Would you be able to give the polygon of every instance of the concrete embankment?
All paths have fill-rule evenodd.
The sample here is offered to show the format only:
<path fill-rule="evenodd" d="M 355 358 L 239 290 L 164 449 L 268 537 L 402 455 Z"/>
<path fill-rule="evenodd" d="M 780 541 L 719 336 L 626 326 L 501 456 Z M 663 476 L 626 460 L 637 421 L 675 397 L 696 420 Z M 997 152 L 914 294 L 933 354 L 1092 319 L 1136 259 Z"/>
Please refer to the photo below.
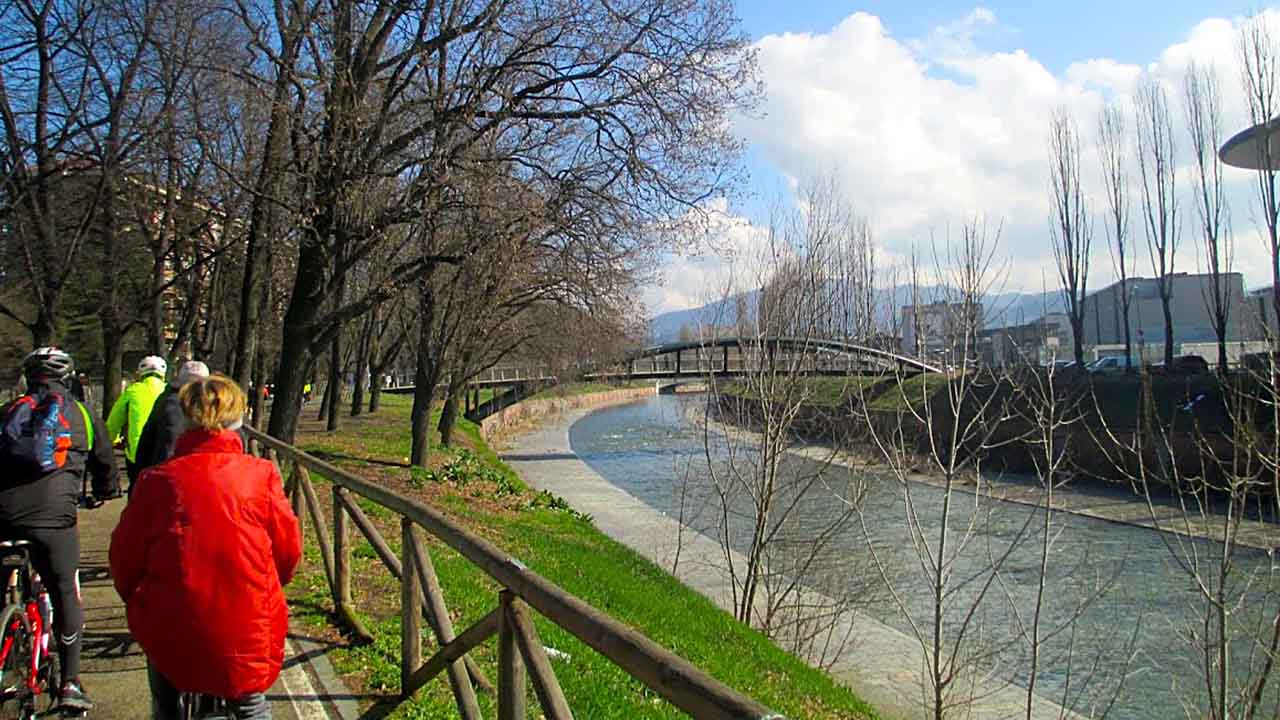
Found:
<path fill-rule="evenodd" d="M 525 421 L 519 434 L 509 434 L 500 455 L 530 486 L 562 496 L 577 510 L 592 515 L 598 529 L 665 568 L 671 569 L 678 551 L 680 560 L 675 574 L 682 582 L 730 610 L 732 593 L 723 550 L 717 542 L 691 530 L 608 482 L 576 456 L 570 445 L 569 428 L 600 405 L 626 401 L 610 392 L 608 398 L 584 396 L 572 407 L 564 407 L 552 418 L 541 412 L 542 422 L 534 426 Z M 850 612 L 830 629 L 832 637 L 852 640 L 831 667 L 831 673 L 880 710 L 883 716 L 893 718 L 925 718 L 923 670 L 926 657 L 920 643 L 912 637 L 864 615 Z M 977 698 L 973 716 L 987 718 L 1024 716 L 1025 690 L 980 679 L 970 696 Z M 1032 718 L 1073 718 L 1077 716 L 1046 700 L 1037 701 Z"/>
<path fill-rule="evenodd" d="M 586 408 L 591 409 L 632 402 L 654 396 L 659 391 L 656 384 L 650 387 L 621 389 L 605 392 L 526 400 L 506 408 L 481 420 L 481 430 L 487 441 L 524 429 L 549 417 L 558 416 L 570 411 Z"/>
<path fill-rule="evenodd" d="M 1051 506 L 1055 511 L 1195 538 L 1221 541 L 1224 516 L 1213 511 L 1202 513 L 1194 502 L 1182 503 L 1176 493 L 1164 486 L 1154 484 L 1141 493 L 1128 482 L 1112 482 L 1091 475 L 1077 474 L 1053 491 Z M 971 482 L 954 487 L 959 492 L 981 495 L 995 500 L 1039 507 L 1046 504 L 1045 486 L 1034 473 L 984 469 L 980 482 Z M 895 474 L 891 468 L 884 466 L 874 443 L 864 438 L 862 456 L 834 450 L 829 442 L 793 445 L 787 452 L 821 463 L 831 463 L 851 469 Z M 1267 552 L 1280 547 L 1280 526 L 1267 520 L 1247 515 L 1233 529 L 1235 544 Z M 904 474 L 907 481 L 941 488 L 946 486 L 942 475 L 927 471 L 933 463 L 923 451 L 918 454 L 917 469 Z M 730 433 L 758 439 L 759 435 L 735 422 L 730 426 L 710 419 L 712 429 L 722 434 Z M 894 428 L 880 430 L 882 438 L 893 435 Z M 691 421 L 697 423 L 705 421 L 705 416 L 699 412 Z"/>

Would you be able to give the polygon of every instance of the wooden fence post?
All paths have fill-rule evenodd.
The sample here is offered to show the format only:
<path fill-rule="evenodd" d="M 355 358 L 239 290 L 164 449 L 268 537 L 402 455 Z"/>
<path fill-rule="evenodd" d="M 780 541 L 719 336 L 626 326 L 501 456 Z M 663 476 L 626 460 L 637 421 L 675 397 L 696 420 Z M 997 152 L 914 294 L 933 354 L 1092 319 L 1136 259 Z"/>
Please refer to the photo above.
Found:
<path fill-rule="evenodd" d="M 413 523 L 408 517 L 401 517 L 402 540 L 401 615 L 401 680 L 402 696 L 408 698 L 407 692 L 412 686 L 413 673 L 422 665 L 421 619 L 421 597 L 412 549 L 414 538 Z"/>
<path fill-rule="evenodd" d="M 333 551 L 321 508 L 313 486 L 309 479 L 309 474 L 305 467 L 299 466 L 298 473 L 298 481 L 313 525 L 331 595 L 335 600 L 335 609 L 337 609 Z"/>
<path fill-rule="evenodd" d="M 543 712 L 547 720 L 573 720 L 573 716 L 563 692 L 538 635 L 532 619 L 524 603 L 517 599 L 509 604 L 507 612 L 515 631 L 518 645 L 525 661 Z"/>
<path fill-rule="evenodd" d="M 336 483 L 332 488 L 333 500 L 333 535 L 335 608 L 340 620 L 350 629 L 357 644 L 371 644 L 374 640 L 373 636 L 356 614 L 351 592 L 351 550 L 346 510 L 342 495 L 347 491 Z"/>
<path fill-rule="evenodd" d="M 526 720 L 525 668 L 517 645 L 515 625 L 511 613 L 511 605 L 516 596 L 507 589 L 500 592 L 499 642 L 498 715 L 499 720 Z"/>
<path fill-rule="evenodd" d="M 398 580 L 402 578 L 403 570 L 400 562 L 377 529 L 344 488 L 342 502 L 346 512 L 369 542 L 390 573 Z M 485 675 L 470 655 L 466 655 L 463 660 L 473 685 L 477 685 L 489 693 L 494 691 L 494 685 Z M 452 641 L 452 623 L 447 623 L 450 629 L 446 632 L 440 624 L 434 621 L 429 603 L 423 603 L 423 615 L 431 625 L 436 634 L 437 640 L 442 646 Z M 423 581 L 424 571 L 430 579 L 435 577 L 429 556 L 423 550 L 424 568 L 419 574 L 419 582 L 424 594 L 431 592 L 429 583 Z M 442 612 L 447 621 L 447 612 Z"/>
<path fill-rule="evenodd" d="M 444 647 L 456 639 L 453 626 L 432 561 L 417 532 L 411 535 L 408 549 L 413 556 L 414 566 L 428 611 L 424 614 L 431 625 L 439 646 Z M 481 720 L 481 713 L 466 663 L 461 660 L 451 663 L 448 669 L 449 677 L 461 717 L 465 720 Z"/>

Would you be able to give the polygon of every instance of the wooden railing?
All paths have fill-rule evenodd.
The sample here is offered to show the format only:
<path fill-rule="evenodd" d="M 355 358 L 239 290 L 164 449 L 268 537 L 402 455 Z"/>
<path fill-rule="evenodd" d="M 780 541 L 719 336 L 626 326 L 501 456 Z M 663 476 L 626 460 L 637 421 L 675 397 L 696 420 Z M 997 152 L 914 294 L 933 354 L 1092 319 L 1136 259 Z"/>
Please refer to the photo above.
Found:
<path fill-rule="evenodd" d="M 530 679 L 544 716 L 549 720 L 572 719 L 572 713 L 532 621 L 531 609 L 570 633 L 680 709 L 697 718 L 779 720 L 783 717 L 718 681 L 695 666 L 547 580 L 494 545 L 464 529 L 430 506 L 369 482 L 251 428 L 246 428 L 255 453 L 291 468 L 284 486 L 301 524 L 308 516 L 314 529 L 336 614 L 361 642 L 373 639 L 355 612 L 351 590 L 351 547 L 348 524 L 354 524 L 392 575 L 401 581 L 401 693 L 406 698 L 443 672 L 450 682 L 460 717 L 469 720 L 481 718 L 475 687 L 494 693 L 495 689 L 468 653 L 496 634 L 498 638 L 498 680 L 496 688 L 499 720 L 526 718 L 526 678 Z M 455 633 L 434 566 L 419 529 L 427 531 L 478 567 L 501 586 L 494 610 L 460 633 Z M 398 557 L 353 498 L 354 493 L 400 515 L 402 546 Z M 320 473 L 332 483 L 333 534 L 329 533 L 320 501 L 310 480 L 310 472 Z M 423 661 L 421 620 L 427 621 L 440 649 Z"/>

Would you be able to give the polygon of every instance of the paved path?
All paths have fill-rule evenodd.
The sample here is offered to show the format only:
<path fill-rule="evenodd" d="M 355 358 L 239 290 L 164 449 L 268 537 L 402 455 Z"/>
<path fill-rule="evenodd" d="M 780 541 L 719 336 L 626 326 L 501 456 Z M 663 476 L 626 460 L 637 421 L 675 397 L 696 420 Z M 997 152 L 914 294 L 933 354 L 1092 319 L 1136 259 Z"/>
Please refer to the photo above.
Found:
<path fill-rule="evenodd" d="M 510 439 L 501 455 L 530 485 L 564 497 L 575 509 L 592 515 L 597 528 L 665 568 L 671 568 L 677 538 L 681 538 L 678 579 L 726 608 L 730 607 L 730 590 L 725 573 L 718 569 L 724 565 L 721 546 L 703 535 L 680 529 L 680 524 L 608 482 L 574 454 L 569 442 L 569 426 L 593 410 L 581 409 L 545 419 L 542 426 Z M 887 717 L 908 718 L 924 717 L 922 698 L 924 657 L 921 647 L 912 637 L 862 614 L 852 613 L 830 630 L 835 637 L 853 637 L 853 644 L 836 660 L 831 673 L 851 687 Z M 1025 696 L 1021 688 L 991 685 L 980 680 L 974 694 L 981 696 L 974 716 L 984 718 L 1020 717 Z M 1046 700 L 1037 703 L 1032 720 L 1078 717 Z"/>
<path fill-rule="evenodd" d="M 82 594 L 85 607 L 86 621 L 82 662 L 82 682 L 98 707 L 87 717 L 97 720 L 143 720 L 150 716 L 145 657 L 128 632 L 123 604 L 114 589 L 109 574 L 107 555 L 111 533 L 125 504 L 122 499 L 113 501 L 96 510 L 80 512 Z M 335 680 L 324 657 L 325 646 L 295 631 L 287 640 L 285 668 L 269 694 L 274 718 L 278 720 L 317 720 L 348 719 L 358 717 L 355 701 Z"/>

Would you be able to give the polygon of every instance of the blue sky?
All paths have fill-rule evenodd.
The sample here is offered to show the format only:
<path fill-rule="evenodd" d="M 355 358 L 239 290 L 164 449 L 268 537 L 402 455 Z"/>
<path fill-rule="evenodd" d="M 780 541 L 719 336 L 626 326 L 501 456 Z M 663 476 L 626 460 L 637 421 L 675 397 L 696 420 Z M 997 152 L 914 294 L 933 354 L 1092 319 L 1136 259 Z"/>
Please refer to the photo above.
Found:
<path fill-rule="evenodd" d="M 860 11 L 878 15 L 894 36 L 916 38 L 971 11 L 978 4 L 992 11 L 1002 21 L 1003 32 L 988 41 L 991 50 L 1027 49 L 1053 71 L 1062 71 L 1072 62 L 1085 58 L 1110 57 L 1122 62 L 1138 64 L 1149 62 L 1159 51 L 1188 32 L 1199 21 L 1206 17 L 1244 15 L 1260 5 L 1256 2 L 1216 2 L 1212 0 L 1168 0 L 1162 3 L 1150 0 L 1090 0 L 1006 2 L 896 2 L 892 0 L 865 2 L 824 2 L 820 0 L 739 0 L 738 9 L 744 28 L 754 38 L 782 32 L 824 32 L 848 16 Z"/>
<path fill-rule="evenodd" d="M 766 96 L 759 113 L 735 120 L 735 129 L 748 145 L 746 164 L 752 178 L 746 194 L 723 206 L 723 220 L 700 252 L 669 259 L 662 282 L 645 288 L 641 298 L 651 313 L 695 307 L 719 296 L 747 259 L 762 249 L 768 209 L 796 204 L 796 191 L 807 181 L 832 176 L 855 211 L 870 222 L 884 265 L 903 264 L 912 249 L 942 243 L 963 222 L 979 215 L 1002 230 L 1003 290 L 1040 290 L 1041 278 L 1054 276 L 1047 236 L 1047 127 L 1051 113 L 1065 108 L 1082 130 L 1086 193 L 1095 181 L 1093 133 L 1101 107 L 1114 103 L 1130 114 L 1132 93 L 1145 77 L 1157 80 L 1177 104 L 1189 63 L 1213 65 L 1223 92 L 1224 138 L 1247 125 L 1240 88 L 1236 43 L 1243 16 L 1258 10 L 1258 3 L 1234 2 L 1079 0 L 1075 2 L 843 2 L 739 0 L 738 14 L 755 45 Z M 1236 230 L 1236 269 L 1244 273 L 1247 286 L 1255 286 L 1269 277 L 1251 206 L 1251 175 L 1230 169 L 1225 176 Z M 1095 288 L 1107 284 L 1115 275 L 1100 230 L 1090 271 Z M 1176 270 L 1197 271 L 1199 261 L 1193 237 L 1184 243 Z M 1266 7 L 1265 12 L 1280 43 L 1280 13 Z M 1143 258 L 1130 273 L 1152 275 Z M 1145 243 L 1135 214 L 1132 227 L 1138 243 Z"/>

